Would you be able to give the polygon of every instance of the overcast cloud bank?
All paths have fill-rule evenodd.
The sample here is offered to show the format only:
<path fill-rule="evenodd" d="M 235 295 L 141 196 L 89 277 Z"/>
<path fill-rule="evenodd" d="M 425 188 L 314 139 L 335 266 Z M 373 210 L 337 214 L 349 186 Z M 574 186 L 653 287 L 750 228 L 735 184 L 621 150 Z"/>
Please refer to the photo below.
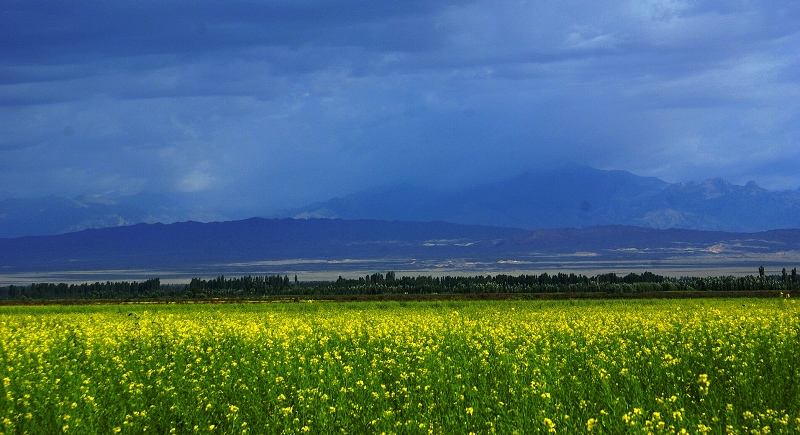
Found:
<path fill-rule="evenodd" d="M 439 188 L 471 185 L 569 163 L 624 170 L 673 182 L 722 177 L 740 185 L 752 180 L 769 189 L 796 189 L 800 184 L 800 3 L 793 1 L 749 2 L 679 1 L 549 2 L 501 1 L 312 2 L 290 1 L 52 2 L 10 0 L 0 6 L 0 196 L 21 196 L 192 192 L 198 203 L 236 213 L 294 207 L 378 185 L 404 182 Z"/>

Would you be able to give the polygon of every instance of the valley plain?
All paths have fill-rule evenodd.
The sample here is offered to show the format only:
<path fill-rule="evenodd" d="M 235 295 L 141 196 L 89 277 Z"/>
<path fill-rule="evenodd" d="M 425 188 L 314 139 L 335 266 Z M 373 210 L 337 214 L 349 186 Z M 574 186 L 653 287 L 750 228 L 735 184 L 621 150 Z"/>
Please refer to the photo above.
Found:
<path fill-rule="evenodd" d="M 614 226 L 534 231 L 432 222 L 349 221 L 337 219 L 254 219 L 216 223 L 139 224 L 134 226 L 90 230 L 62 235 L 0 239 L 0 285 L 25 285 L 34 282 L 68 282 L 139 280 L 159 277 L 166 283 L 184 283 L 194 277 L 258 275 L 298 275 L 301 281 L 336 280 L 340 275 L 348 278 L 393 270 L 400 276 L 454 276 L 496 274 L 580 273 L 590 275 L 611 272 L 622 274 L 647 271 L 671 277 L 691 276 L 756 275 L 760 266 L 764 266 L 768 275 L 779 274 L 783 268 L 790 270 L 800 264 L 800 230 L 779 230 L 756 233 L 735 233 Z"/>

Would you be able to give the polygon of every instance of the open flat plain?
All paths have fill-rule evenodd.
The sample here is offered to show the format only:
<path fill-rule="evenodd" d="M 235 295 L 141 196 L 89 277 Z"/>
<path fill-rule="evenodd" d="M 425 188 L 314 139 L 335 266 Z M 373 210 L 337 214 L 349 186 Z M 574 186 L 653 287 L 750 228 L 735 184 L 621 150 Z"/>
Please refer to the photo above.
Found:
<path fill-rule="evenodd" d="M 775 253 L 734 253 L 694 252 L 690 254 L 654 255 L 650 253 L 639 254 L 630 252 L 612 257 L 590 252 L 519 255 L 502 258 L 452 258 L 430 259 L 406 258 L 344 259 L 295 259 L 240 262 L 158 269 L 112 269 L 44 271 L 29 270 L 0 273 L 0 285 L 28 285 L 34 282 L 70 283 L 116 281 L 140 281 L 157 277 L 164 283 L 185 284 L 195 277 L 207 279 L 222 275 L 228 276 L 295 275 L 302 281 L 333 281 L 339 277 L 354 278 L 378 272 L 395 271 L 398 276 L 465 276 L 507 274 L 577 273 L 589 276 L 612 272 L 621 275 L 648 271 L 668 277 L 742 276 L 758 274 L 758 266 L 765 266 L 767 274 L 779 274 L 784 267 L 789 270 L 800 265 L 800 250 Z"/>

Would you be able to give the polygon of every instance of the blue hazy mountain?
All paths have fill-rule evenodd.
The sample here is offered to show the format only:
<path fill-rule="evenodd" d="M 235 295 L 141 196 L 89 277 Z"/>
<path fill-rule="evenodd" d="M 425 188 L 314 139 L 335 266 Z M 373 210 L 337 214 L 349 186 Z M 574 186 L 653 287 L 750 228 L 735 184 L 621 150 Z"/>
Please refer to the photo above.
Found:
<path fill-rule="evenodd" d="M 419 221 L 438 220 L 457 223 L 515 227 L 530 229 L 585 227 L 604 225 L 628 225 L 661 229 L 672 228 L 717 231 L 755 232 L 781 228 L 800 228 L 800 194 L 795 191 L 775 192 L 764 189 L 751 182 L 741 187 L 720 179 L 713 179 L 698 183 L 668 183 L 656 178 L 642 177 L 623 171 L 607 171 L 584 167 L 573 167 L 562 170 L 520 175 L 509 180 L 446 192 L 422 189 L 407 185 L 373 189 L 279 213 L 272 217 L 408 220 Z"/>
<path fill-rule="evenodd" d="M 0 237 L 17 237 L 31 235 L 37 235 L 56 234 L 77 231 L 89 228 L 99 228 L 133 224 L 145 220 L 146 214 L 136 207 L 90 198 L 67 198 L 51 196 L 36 198 L 11 198 L 0 201 Z"/>
<path fill-rule="evenodd" d="M 373 189 L 282 213 L 279 217 L 304 217 L 425 221 L 438 220 L 457 223 L 528 228 L 584 227 L 601 224 L 628 224 L 634 216 L 632 212 L 640 201 L 659 193 L 668 184 L 655 178 L 639 177 L 624 171 L 603 171 L 581 167 L 557 171 L 521 175 L 506 181 L 476 186 L 455 191 L 440 192 L 404 185 Z"/>
<path fill-rule="evenodd" d="M 649 198 L 641 204 L 634 224 L 654 228 L 678 228 L 749 232 L 783 228 L 800 228 L 800 195 L 795 191 L 774 192 L 762 188 L 752 181 L 743 186 L 732 184 L 724 180 L 717 178 L 698 183 L 680 183 L 668 185 L 657 194 Z"/>
<path fill-rule="evenodd" d="M 734 233 L 673 229 L 662 230 L 627 226 L 612 226 L 528 231 L 522 229 L 455 224 L 442 222 L 412 222 L 377 220 L 310 219 L 274 219 L 252 218 L 245 220 L 206 223 L 186 222 L 167 224 L 147 224 L 88 230 L 60 235 L 0 238 L 0 273 L 24 272 L 122 270 L 140 269 L 158 271 L 218 271 L 223 267 L 231 273 L 254 273 L 264 262 L 318 259 L 320 264 L 306 264 L 303 268 L 346 267 L 349 260 L 376 261 L 371 267 L 382 268 L 386 260 L 403 261 L 408 265 L 427 263 L 435 266 L 455 261 L 479 263 L 496 266 L 508 263 L 526 264 L 546 258 L 564 260 L 570 256 L 617 264 L 648 264 L 667 258 L 692 264 L 695 255 L 713 255 L 719 263 L 752 255 L 768 260 L 769 254 L 800 250 L 800 229 L 778 230 L 756 233 Z"/>
<path fill-rule="evenodd" d="M 135 195 L 116 197 L 94 196 L 86 195 L 73 198 L 66 198 L 53 195 L 35 198 L 9 198 L 0 201 L 0 238 L 60 234 L 90 229 L 131 225 L 139 223 L 169 223 L 190 220 L 208 221 L 226 219 L 222 215 L 186 204 L 185 199 L 180 196 L 171 196 L 147 193 L 143 192 Z"/>
<path fill-rule="evenodd" d="M 312 219 L 274 219 L 252 218 L 244 220 L 205 223 L 193 222 L 144 224 L 89 230 L 65 234 L 0 239 L 0 271 L 33 270 L 73 270 L 182 267 L 191 268 L 222 263 L 307 258 L 380 258 L 399 256 L 449 255 L 468 252 L 485 254 L 510 241 L 527 238 L 528 232 L 520 229 L 453 224 L 442 222 L 396 222 L 372 220 Z"/>
<path fill-rule="evenodd" d="M 670 183 L 654 178 L 637 176 L 628 172 L 599 170 L 587 167 L 569 167 L 556 170 L 524 174 L 504 181 L 488 183 L 447 191 L 422 188 L 407 184 L 379 187 L 299 208 L 275 213 L 267 217 L 367 219 L 427 222 L 432 221 L 532 229 L 561 228 L 582 228 L 601 225 L 625 225 L 664 229 L 668 228 L 752 232 L 783 228 L 800 228 L 800 190 L 779 192 L 765 190 L 752 182 L 742 186 L 718 179 L 687 183 Z M 0 201 L 0 238 L 69 233 L 86 229 L 130 225 L 138 223 L 170 223 L 191 220 L 206 222 L 228 220 L 232 213 L 239 217 L 263 215 L 263 204 L 253 204 L 252 213 L 200 207 L 197 201 L 184 195 L 162 195 L 142 193 L 133 196 L 111 197 L 85 196 L 70 198 L 52 196 L 30 199 L 11 198 Z"/>

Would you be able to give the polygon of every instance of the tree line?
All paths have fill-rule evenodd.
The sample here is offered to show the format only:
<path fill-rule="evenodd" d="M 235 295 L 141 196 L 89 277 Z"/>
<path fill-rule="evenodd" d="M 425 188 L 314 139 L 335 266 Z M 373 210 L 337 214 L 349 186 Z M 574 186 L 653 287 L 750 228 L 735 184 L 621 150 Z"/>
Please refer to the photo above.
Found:
<path fill-rule="evenodd" d="M 661 292 L 748 291 L 800 291 L 800 278 L 795 267 L 789 274 L 784 268 L 781 275 L 766 275 L 762 266 L 758 276 L 683 277 L 679 278 L 666 277 L 649 272 L 620 275 L 609 273 L 592 276 L 570 273 L 527 275 L 509 275 L 505 274 L 470 276 L 396 276 L 396 272 L 379 273 L 348 279 L 340 277 L 335 281 L 300 282 L 295 274 L 293 281 L 288 275 L 231 277 L 220 276 L 212 279 L 192 278 L 189 284 L 163 284 L 156 278 L 140 282 L 103 282 L 73 284 L 35 283 L 28 286 L 0 286 L 0 298 L 13 299 L 163 299 L 250 298 L 285 296 L 380 295 L 391 294 L 500 294 L 549 293 L 595 293 L 628 294 Z"/>
<path fill-rule="evenodd" d="M 107 299 L 141 297 L 149 297 L 162 294 L 164 287 L 160 282 L 159 277 L 141 282 L 129 282 L 125 281 L 119 282 L 100 282 L 75 284 L 57 283 L 35 283 L 28 286 L 19 286 L 11 285 L 0 288 L 0 297 L 9 298 L 50 299 Z"/>

